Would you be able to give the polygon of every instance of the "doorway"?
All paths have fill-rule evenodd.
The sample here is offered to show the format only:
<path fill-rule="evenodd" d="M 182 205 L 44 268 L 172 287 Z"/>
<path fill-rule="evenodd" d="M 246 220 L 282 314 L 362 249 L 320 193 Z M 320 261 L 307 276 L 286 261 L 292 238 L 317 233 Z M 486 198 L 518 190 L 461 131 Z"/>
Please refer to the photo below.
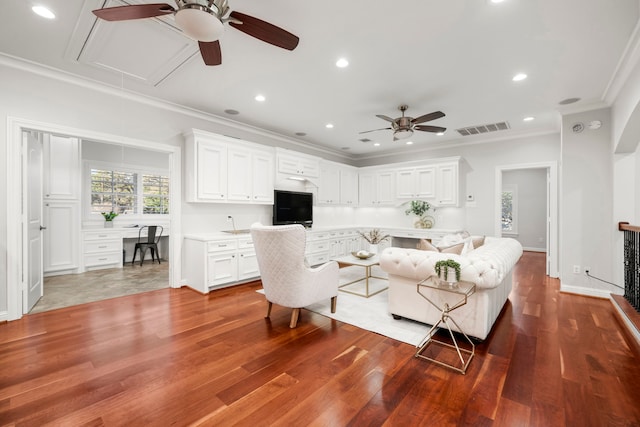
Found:
<path fill-rule="evenodd" d="M 505 183 L 509 182 L 510 177 L 521 177 L 513 179 L 530 179 L 537 176 L 542 178 L 534 178 L 542 180 L 538 185 L 545 187 L 541 190 L 542 194 L 536 196 L 538 203 L 544 206 L 543 218 L 538 223 L 532 224 L 520 224 L 516 226 L 525 229 L 535 227 L 534 231 L 529 230 L 529 234 L 535 234 L 535 241 L 529 240 L 523 243 L 525 249 L 539 250 L 536 243 L 540 238 L 540 233 L 544 233 L 544 238 L 546 257 L 546 274 L 555 278 L 559 277 L 558 262 L 558 179 L 556 162 L 546 162 L 542 163 L 522 164 L 496 167 L 495 208 L 495 236 L 503 236 L 503 196 L 505 188 Z M 510 182 L 511 186 L 507 189 L 517 195 L 517 185 L 513 186 L 514 182 Z M 527 171 L 537 171 L 543 174 L 526 174 Z M 530 215 L 529 219 L 535 217 Z"/>
<path fill-rule="evenodd" d="M 178 244 L 181 226 L 181 147 L 128 138 L 116 135 L 95 132 L 84 129 L 73 128 L 13 118 L 8 118 L 9 135 L 7 143 L 8 176 L 7 197 L 7 253 L 11 254 L 8 260 L 6 275 L 8 285 L 7 289 L 8 311 L 7 320 L 15 320 L 28 312 L 25 301 L 28 297 L 31 250 L 29 246 L 29 232 L 28 223 L 22 214 L 28 212 L 29 188 L 28 145 L 23 140 L 23 135 L 27 131 L 61 135 L 73 135 L 77 138 L 134 148 L 156 153 L 165 153 L 168 157 L 170 184 L 169 202 L 172 209 L 169 222 L 172 231 L 168 239 L 170 264 L 168 270 L 169 284 L 173 287 L 179 287 L 180 279 L 180 245 Z"/>

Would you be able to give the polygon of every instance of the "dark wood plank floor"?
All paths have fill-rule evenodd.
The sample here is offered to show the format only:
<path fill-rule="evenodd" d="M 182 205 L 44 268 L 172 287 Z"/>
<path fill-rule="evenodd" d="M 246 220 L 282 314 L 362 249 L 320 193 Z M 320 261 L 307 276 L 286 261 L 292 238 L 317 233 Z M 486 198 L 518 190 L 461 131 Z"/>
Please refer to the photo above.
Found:
<path fill-rule="evenodd" d="M 186 289 L 166 289 L 27 316 L 21 320 L 0 325 L 0 425 L 133 426 L 141 425 L 354 426 L 458 426 L 640 426 L 640 351 L 619 322 L 609 301 L 560 293 L 558 281 L 544 277 L 544 254 L 526 253 L 515 268 L 515 288 L 491 335 L 481 345 L 465 376 L 413 356 L 416 348 L 303 310 L 299 326 L 289 330 L 290 310 L 275 306 L 271 320 L 263 319 L 266 305 L 256 283 L 223 290 L 204 296 Z"/>

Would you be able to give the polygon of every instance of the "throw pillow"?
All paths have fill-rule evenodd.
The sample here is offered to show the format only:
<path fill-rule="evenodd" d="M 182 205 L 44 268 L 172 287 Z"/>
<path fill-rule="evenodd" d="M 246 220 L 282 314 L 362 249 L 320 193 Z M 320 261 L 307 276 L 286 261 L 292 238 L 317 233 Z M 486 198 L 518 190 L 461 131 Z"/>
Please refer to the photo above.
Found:
<path fill-rule="evenodd" d="M 456 254 L 460 255 L 466 243 L 462 242 L 446 247 L 439 247 L 439 251 L 442 253 L 449 253 Z"/>
<path fill-rule="evenodd" d="M 421 239 L 419 243 L 417 245 L 417 249 L 421 250 L 430 251 L 438 251 L 438 248 L 435 246 L 429 241 L 425 239 Z"/>
<path fill-rule="evenodd" d="M 476 249 L 483 245 L 485 241 L 485 236 L 473 236 L 472 239 L 473 247 Z"/>

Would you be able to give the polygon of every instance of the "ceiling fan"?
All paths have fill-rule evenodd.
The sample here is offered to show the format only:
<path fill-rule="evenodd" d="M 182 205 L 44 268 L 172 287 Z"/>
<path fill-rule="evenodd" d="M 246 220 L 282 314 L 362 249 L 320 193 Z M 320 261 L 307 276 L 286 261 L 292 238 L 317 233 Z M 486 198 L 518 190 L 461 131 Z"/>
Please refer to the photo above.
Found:
<path fill-rule="evenodd" d="M 159 3 L 121 6 L 98 9 L 92 12 L 101 19 L 109 21 L 121 21 L 156 17 L 174 14 L 177 26 L 189 37 L 198 42 L 201 55 L 206 65 L 218 65 L 222 63 L 222 58 L 219 40 L 225 30 L 223 24 L 227 22 L 233 27 L 251 36 L 270 44 L 289 50 L 293 50 L 298 46 L 299 38 L 283 29 L 254 17 L 235 11 L 226 16 L 229 11 L 228 0 L 175 0 L 177 8 L 165 3 Z"/>
<path fill-rule="evenodd" d="M 403 115 L 408 108 L 408 105 L 401 105 L 397 108 L 403 113 L 401 117 L 394 119 L 384 115 L 376 115 L 377 117 L 392 123 L 390 127 L 360 132 L 361 134 L 371 132 L 382 130 L 394 130 L 394 141 L 401 139 L 412 137 L 414 130 L 438 133 L 445 132 L 446 128 L 436 126 L 424 125 L 420 125 L 418 124 L 441 118 L 445 116 L 444 112 L 438 111 L 434 112 L 414 118 Z"/>

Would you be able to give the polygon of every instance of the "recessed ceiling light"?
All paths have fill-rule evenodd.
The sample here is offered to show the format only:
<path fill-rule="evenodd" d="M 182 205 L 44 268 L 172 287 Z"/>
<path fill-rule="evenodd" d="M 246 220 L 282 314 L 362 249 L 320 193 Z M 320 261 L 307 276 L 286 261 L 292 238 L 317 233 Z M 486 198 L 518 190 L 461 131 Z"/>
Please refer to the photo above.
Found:
<path fill-rule="evenodd" d="M 380 146 L 380 143 L 374 143 L 373 145 L 377 147 Z"/>
<path fill-rule="evenodd" d="M 308 135 L 304 132 L 296 132 L 295 135 L 298 136 L 303 137 L 301 136 L 305 136 Z"/>
<path fill-rule="evenodd" d="M 501 3 L 505 0 L 490 0 L 490 3 L 497 4 L 497 3 Z"/>
<path fill-rule="evenodd" d="M 407 140 L 406 145 L 411 145 L 414 143 L 412 141 L 408 141 Z"/>
<path fill-rule="evenodd" d="M 331 129 L 335 126 L 334 125 L 330 123 L 329 123 L 325 125 L 326 128 Z"/>
<path fill-rule="evenodd" d="M 224 110 L 225 113 L 231 115 L 238 115 L 239 113 L 239 111 L 232 109 L 228 109 Z"/>
<path fill-rule="evenodd" d="M 514 81 L 521 81 L 527 78 L 527 74 L 523 73 L 518 73 L 511 79 Z"/>
<path fill-rule="evenodd" d="M 536 118 L 532 116 L 527 116 L 529 117 L 526 117 L 522 120 L 526 122 L 531 121 L 532 121 Z"/>
<path fill-rule="evenodd" d="M 340 68 L 344 68 L 348 66 L 349 64 L 348 60 L 344 58 L 340 58 L 336 63 L 336 66 Z"/>
<path fill-rule="evenodd" d="M 52 11 L 47 8 L 43 6 L 32 6 L 32 11 L 38 15 L 47 19 L 54 19 L 55 15 Z"/>
<path fill-rule="evenodd" d="M 435 134 L 438 136 L 443 136 L 444 134 L 444 132 L 439 132 Z"/>
<path fill-rule="evenodd" d="M 259 102 L 264 102 L 266 99 L 266 97 L 262 95 L 258 94 L 259 95 L 256 95 L 254 99 Z"/>

